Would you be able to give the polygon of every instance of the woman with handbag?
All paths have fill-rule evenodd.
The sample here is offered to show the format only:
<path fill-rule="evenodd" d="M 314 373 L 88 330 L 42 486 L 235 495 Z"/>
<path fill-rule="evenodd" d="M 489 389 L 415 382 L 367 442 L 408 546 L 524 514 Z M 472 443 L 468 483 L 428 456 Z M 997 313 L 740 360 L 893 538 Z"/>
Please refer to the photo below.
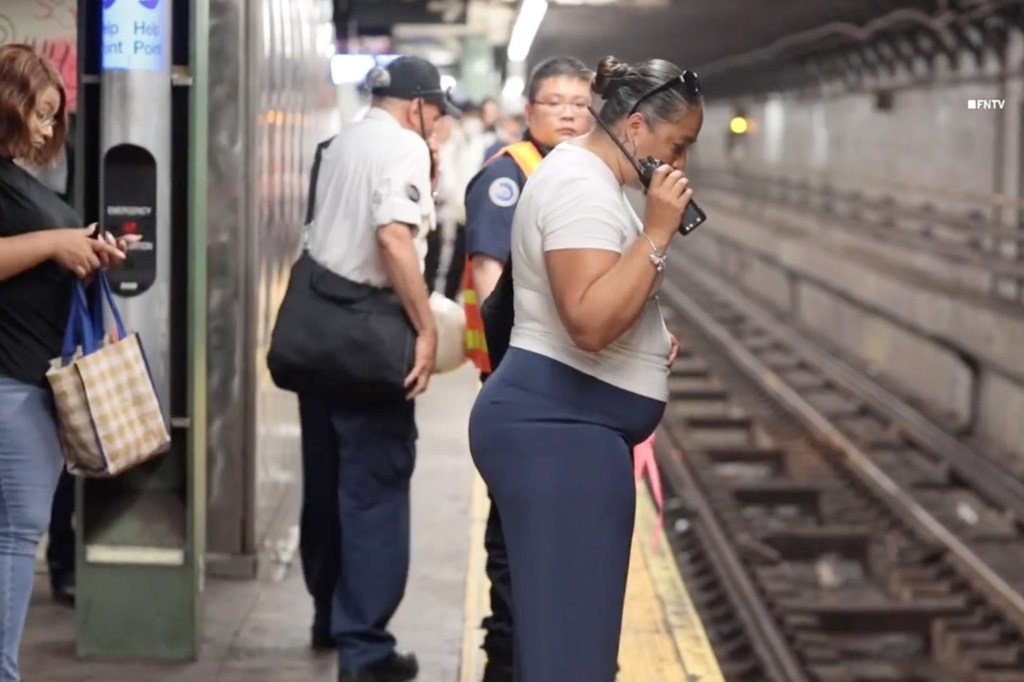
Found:
<path fill-rule="evenodd" d="M 652 432 L 662 417 L 668 393 L 667 377 L 679 345 L 666 328 L 656 297 L 668 250 L 692 194 L 683 172 L 687 150 L 695 141 L 703 122 L 703 105 L 696 76 L 660 59 L 629 66 L 607 56 L 598 66 L 592 88 L 604 101 L 593 132 L 561 143 L 541 162 L 522 191 L 512 225 L 512 276 L 499 284 L 499 292 L 513 288 L 514 316 L 509 349 L 479 394 L 469 421 L 471 453 L 501 515 L 509 557 L 516 628 L 515 680 L 532 682 L 610 682 L 614 679 L 635 507 L 635 491 L 631 450 Z M 624 186 L 647 189 L 644 220 L 637 218 L 623 191 Z M 642 161 L 658 169 L 646 178 Z"/>
<path fill-rule="evenodd" d="M 0 45 L 0 682 L 19 681 L 18 650 L 32 590 L 36 547 L 50 519 L 51 503 L 63 462 L 52 398 L 45 375 L 52 359 L 60 355 L 75 278 L 87 279 L 98 269 L 122 263 L 126 255 L 128 242 L 105 236 L 97 240 L 94 226 L 83 227 L 76 213 L 28 170 L 44 168 L 57 157 L 67 138 L 66 96 L 62 80 L 55 67 L 28 45 Z"/>

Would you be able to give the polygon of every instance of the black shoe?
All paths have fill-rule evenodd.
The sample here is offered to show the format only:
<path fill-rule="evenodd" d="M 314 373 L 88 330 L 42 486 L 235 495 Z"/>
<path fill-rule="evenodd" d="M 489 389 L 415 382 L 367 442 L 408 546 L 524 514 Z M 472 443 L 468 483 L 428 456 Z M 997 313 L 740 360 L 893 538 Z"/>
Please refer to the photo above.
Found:
<path fill-rule="evenodd" d="M 370 667 L 358 670 L 342 670 L 338 676 L 338 682 L 407 682 L 416 678 L 419 672 L 417 658 L 412 654 L 396 654 L 387 659 Z"/>
<path fill-rule="evenodd" d="M 59 604 L 73 608 L 75 604 L 75 594 L 76 590 L 75 575 L 72 571 L 71 573 L 55 574 L 51 574 L 51 589 L 53 600 Z"/>
<path fill-rule="evenodd" d="M 311 649 L 317 652 L 335 651 L 336 647 L 336 643 L 331 633 L 329 625 L 315 622 L 311 629 Z"/>
<path fill-rule="evenodd" d="M 507 662 L 496 660 L 489 660 L 486 665 L 483 677 L 481 682 L 514 682 L 513 668 L 512 664 Z"/>
<path fill-rule="evenodd" d="M 331 632 L 331 606 L 329 602 L 319 604 L 314 601 L 314 616 L 311 631 L 311 649 L 317 652 L 321 652 L 332 651 L 336 649 L 336 643 Z"/>

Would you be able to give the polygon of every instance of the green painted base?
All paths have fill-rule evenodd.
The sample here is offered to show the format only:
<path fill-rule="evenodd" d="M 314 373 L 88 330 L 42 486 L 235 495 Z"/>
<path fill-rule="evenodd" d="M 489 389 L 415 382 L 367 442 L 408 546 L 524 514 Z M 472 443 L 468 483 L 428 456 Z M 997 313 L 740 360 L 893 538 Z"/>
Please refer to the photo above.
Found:
<path fill-rule="evenodd" d="M 202 641 L 198 576 L 191 566 L 151 566 L 103 564 L 80 565 L 77 574 L 77 652 L 79 656 L 178 661 L 196 660 Z"/>

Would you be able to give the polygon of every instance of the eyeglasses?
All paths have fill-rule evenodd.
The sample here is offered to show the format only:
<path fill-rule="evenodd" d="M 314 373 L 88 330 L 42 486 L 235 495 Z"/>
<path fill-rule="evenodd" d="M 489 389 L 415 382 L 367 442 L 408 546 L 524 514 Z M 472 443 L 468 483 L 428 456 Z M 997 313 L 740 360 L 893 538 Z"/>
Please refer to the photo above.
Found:
<path fill-rule="evenodd" d="M 534 100 L 533 103 L 556 112 L 560 112 L 567 107 L 573 114 L 581 114 L 586 113 L 591 103 L 587 101 L 563 101 L 560 99 L 547 99 L 545 100 Z"/>
<path fill-rule="evenodd" d="M 644 94 L 635 102 L 628 115 L 631 115 L 636 112 L 640 104 L 647 99 L 674 87 L 681 86 L 685 99 L 695 99 L 699 97 L 701 93 L 701 86 L 698 76 L 693 72 L 686 70 L 679 77 L 671 79 Z"/>
<path fill-rule="evenodd" d="M 35 116 L 40 125 L 45 128 L 51 128 L 55 125 L 56 121 L 55 117 L 51 115 L 47 115 L 40 113 L 37 109 L 34 113 Z"/>

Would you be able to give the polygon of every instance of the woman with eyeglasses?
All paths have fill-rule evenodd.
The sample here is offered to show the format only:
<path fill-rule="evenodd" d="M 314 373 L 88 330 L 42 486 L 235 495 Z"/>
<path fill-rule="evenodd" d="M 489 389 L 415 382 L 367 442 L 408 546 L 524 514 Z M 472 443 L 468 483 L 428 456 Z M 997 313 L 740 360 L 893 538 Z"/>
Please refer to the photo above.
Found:
<path fill-rule="evenodd" d="M 67 133 L 65 90 L 60 75 L 50 63 L 25 44 L 0 46 L 0 682 L 18 682 L 18 651 L 33 584 L 36 546 L 50 519 L 51 503 L 63 462 L 51 394 L 45 376 L 50 360 L 60 355 L 75 277 L 88 278 L 98 268 L 124 261 L 127 243 L 91 238 L 93 227 L 84 228 L 75 212 L 33 174 L 53 162 L 62 149 Z"/>
<path fill-rule="evenodd" d="M 598 66 L 591 90 L 602 98 L 598 126 L 586 135 L 565 141 L 548 154 L 523 189 L 512 226 L 514 323 L 507 353 L 478 395 L 469 423 L 471 452 L 503 519 L 513 585 L 512 593 L 516 628 L 515 677 L 523 682 L 610 682 L 614 680 L 636 500 L 630 449 L 648 436 L 661 420 L 668 394 L 667 377 L 679 345 L 666 328 L 656 297 L 668 250 L 692 193 L 683 172 L 687 151 L 696 140 L 703 122 L 703 106 L 697 77 L 662 59 L 627 65 L 607 56 Z M 663 161 L 650 179 L 643 221 L 631 208 L 623 189 L 643 187 L 634 160 L 650 156 Z"/>

